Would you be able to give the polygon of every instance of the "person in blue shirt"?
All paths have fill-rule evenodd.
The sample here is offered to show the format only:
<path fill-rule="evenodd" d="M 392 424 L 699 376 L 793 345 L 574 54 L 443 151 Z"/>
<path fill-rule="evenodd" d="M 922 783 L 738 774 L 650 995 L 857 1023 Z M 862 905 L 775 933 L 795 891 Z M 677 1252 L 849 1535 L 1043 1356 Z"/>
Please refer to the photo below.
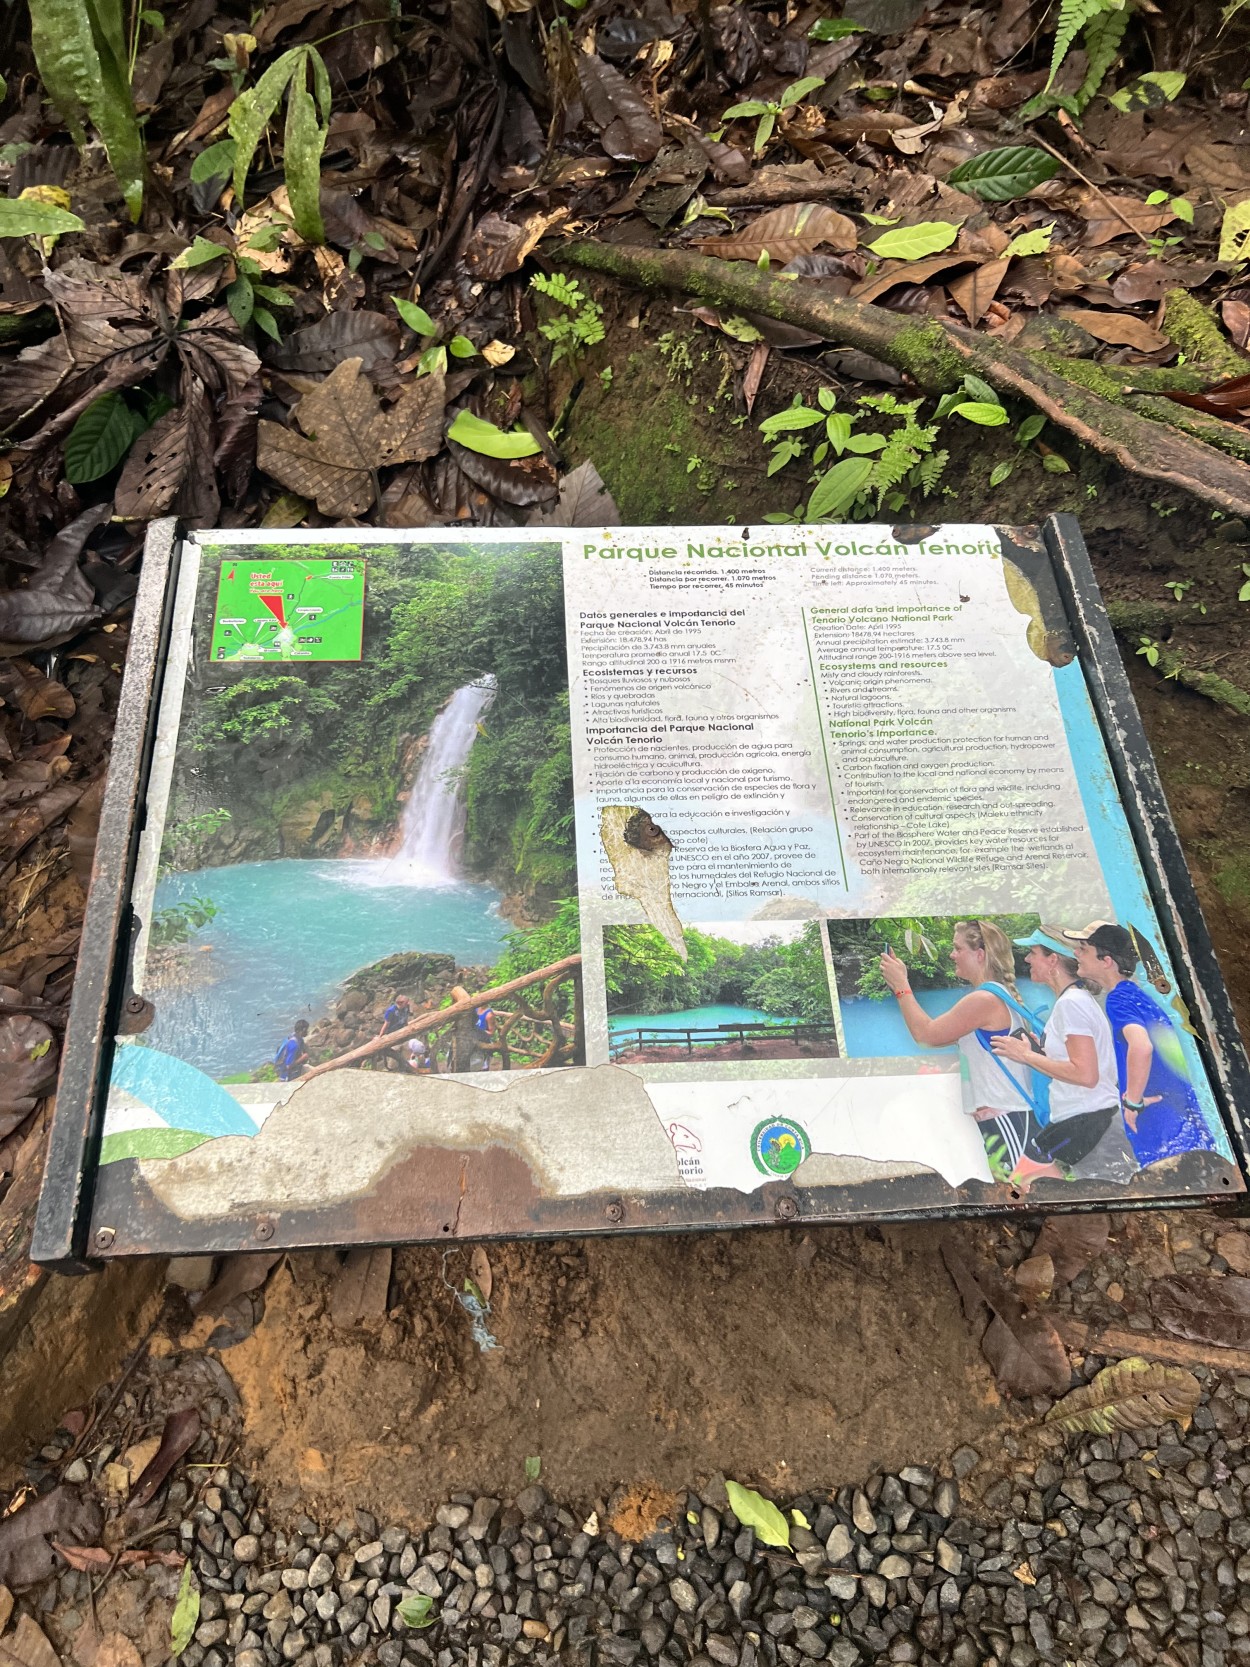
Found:
<path fill-rule="evenodd" d="M 409 996 L 397 993 L 384 1011 L 380 1028 L 375 1039 L 391 1034 L 409 1023 L 412 1017 L 412 1005 Z M 401 1055 L 390 1050 L 384 1050 L 375 1058 L 386 1070 L 403 1069 L 406 1065 Z"/>
<path fill-rule="evenodd" d="M 278 1071 L 278 1080 L 288 1082 L 299 1076 L 308 1062 L 309 1056 L 306 1041 L 310 1026 L 307 1020 L 300 1020 L 295 1022 L 291 1033 L 276 1052 L 274 1061 Z"/>
<path fill-rule="evenodd" d="M 1142 1167 L 1197 1149 L 1215 1148 L 1187 1070 L 1173 1020 L 1132 976 L 1139 959 L 1131 931 L 1116 924 L 1097 920 L 1086 927 L 1062 934 L 1074 944 L 1074 954 L 1083 979 L 1104 993 L 1106 1014 L 1112 1029 L 1124 1122 L 1136 1156 Z"/>

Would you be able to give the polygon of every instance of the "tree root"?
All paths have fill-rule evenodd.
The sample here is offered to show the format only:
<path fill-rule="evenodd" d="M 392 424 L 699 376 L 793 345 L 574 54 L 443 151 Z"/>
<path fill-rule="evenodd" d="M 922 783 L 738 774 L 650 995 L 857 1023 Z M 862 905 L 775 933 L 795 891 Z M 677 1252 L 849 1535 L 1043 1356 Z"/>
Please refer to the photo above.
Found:
<path fill-rule="evenodd" d="M 1207 307 L 1183 289 L 1177 288 L 1168 292 L 1164 299 L 1162 333 L 1193 363 L 1208 371 L 1212 380 L 1239 377 L 1250 373 L 1250 360 L 1233 346 L 1224 335 Z"/>
<path fill-rule="evenodd" d="M 1250 516 L 1250 467 L 1185 429 L 1165 424 L 1116 401 L 1125 397 L 1112 383 L 1097 393 L 1079 382 L 1081 361 L 1065 361 L 1049 355 L 1042 358 L 949 322 L 911 317 L 850 300 L 823 297 L 813 284 L 769 276 L 753 267 L 680 251 L 576 240 L 560 247 L 560 260 L 647 288 L 676 290 L 737 311 L 750 311 L 815 332 L 828 340 L 864 351 L 902 371 L 928 393 L 953 390 L 969 371 L 980 376 L 1001 392 L 1025 399 L 1061 429 L 1129 471 L 1184 491 L 1230 515 Z"/>

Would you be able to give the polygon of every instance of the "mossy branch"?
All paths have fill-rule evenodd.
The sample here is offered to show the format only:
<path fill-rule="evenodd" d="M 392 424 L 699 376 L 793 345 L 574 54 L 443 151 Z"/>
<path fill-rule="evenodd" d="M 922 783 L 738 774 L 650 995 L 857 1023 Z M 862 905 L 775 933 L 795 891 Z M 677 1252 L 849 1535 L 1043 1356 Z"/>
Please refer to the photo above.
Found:
<path fill-rule="evenodd" d="M 1226 379 L 1250 374 L 1250 360 L 1231 345 L 1205 305 L 1183 289 L 1177 288 L 1168 292 L 1164 299 L 1162 331 L 1169 341 L 1184 353 L 1188 361 L 1210 372 L 1210 379 Z"/>
<path fill-rule="evenodd" d="M 1076 439 L 1130 471 L 1187 492 L 1228 514 L 1250 516 L 1250 468 L 1183 428 L 1160 423 L 1129 408 L 1122 390 L 1110 383 L 1097 393 L 1081 383 L 1080 361 L 1035 357 L 1026 351 L 946 321 L 916 318 L 850 300 L 825 297 L 812 283 L 775 278 L 751 266 L 678 251 L 577 240 L 561 246 L 559 259 L 575 266 L 604 273 L 645 288 L 676 290 L 740 312 L 750 311 L 812 331 L 826 339 L 867 352 L 909 376 L 920 387 L 935 394 L 953 389 L 970 370 L 1004 394 L 1021 397 Z"/>

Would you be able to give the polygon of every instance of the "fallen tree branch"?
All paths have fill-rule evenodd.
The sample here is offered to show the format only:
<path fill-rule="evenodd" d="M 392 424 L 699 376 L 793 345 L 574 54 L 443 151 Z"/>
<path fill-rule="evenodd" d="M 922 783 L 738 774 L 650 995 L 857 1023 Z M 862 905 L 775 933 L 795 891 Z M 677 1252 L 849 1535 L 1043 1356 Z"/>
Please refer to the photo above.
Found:
<path fill-rule="evenodd" d="M 739 311 L 753 312 L 812 331 L 828 340 L 864 351 L 905 373 L 925 391 L 939 393 L 954 389 L 970 370 L 1004 393 L 1018 396 L 1085 445 L 1135 473 L 1185 491 L 1218 509 L 1240 516 L 1250 515 L 1250 468 L 1181 429 L 1159 423 L 1079 384 L 1075 378 L 1056 369 L 1053 355 L 1042 364 L 1027 352 L 947 321 L 916 318 L 850 300 L 823 297 L 817 287 L 803 281 L 778 279 L 745 264 L 677 251 L 576 240 L 560 247 L 560 260 L 647 288 L 676 290 Z"/>
<path fill-rule="evenodd" d="M 324 1073 L 392 1049 L 401 1043 L 429 1029 L 466 1014 L 543 980 L 556 979 L 580 967 L 582 957 L 577 954 L 487 990 L 471 995 L 466 999 L 422 1015 L 418 1019 L 363 1044 L 341 1055 L 312 1067 L 297 1080 L 302 1083 Z"/>

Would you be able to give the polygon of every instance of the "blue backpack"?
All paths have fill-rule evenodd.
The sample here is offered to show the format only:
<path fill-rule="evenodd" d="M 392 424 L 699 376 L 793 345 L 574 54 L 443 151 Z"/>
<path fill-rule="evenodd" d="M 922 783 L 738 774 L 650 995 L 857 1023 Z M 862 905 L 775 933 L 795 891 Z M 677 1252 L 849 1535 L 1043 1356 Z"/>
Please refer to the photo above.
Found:
<path fill-rule="evenodd" d="M 1027 1081 L 1019 1081 L 1008 1067 L 1008 1063 L 993 1051 L 990 1032 L 977 1028 L 975 1034 L 980 1045 L 990 1056 L 1011 1085 L 1028 1103 L 1032 1117 L 1038 1126 L 1045 1127 L 1049 1120 L 1050 1078 L 1026 1068 Z M 1019 1018 L 1030 1035 L 1040 1036 L 1043 1026 L 1039 1015 L 1028 1008 L 1002 984 L 990 980 L 979 987 L 996 996 Z"/>

